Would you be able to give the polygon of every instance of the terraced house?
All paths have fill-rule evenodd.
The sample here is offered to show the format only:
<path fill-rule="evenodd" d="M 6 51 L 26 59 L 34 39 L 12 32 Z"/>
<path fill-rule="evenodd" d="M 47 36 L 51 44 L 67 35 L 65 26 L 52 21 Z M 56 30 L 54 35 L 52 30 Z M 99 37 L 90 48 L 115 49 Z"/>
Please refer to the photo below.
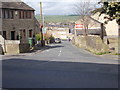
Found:
<path fill-rule="evenodd" d="M 27 38 L 29 37 L 33 37 L 33 35 L 37 32 L 39 31 L 35 30 L 36 29 L 36 25 L 35 20 L 36 20 L 34 16 L 34 9 L 22 2 L 3 2 L 2 5 L 2 34 L 5 39 L 10 40 L 18 40 L 20 38 L 22 42 L 26 42 Z"/>
<path fill-rule="evenodd" d="M 37 33 L 39 33 L 39 23 L 35 17 L 34 11 L 35 11 L 34 9 L 23 2 L 2 2 L 2 6 L 0 10 L 0 16 L 2 24 L 1 27 L 2 27 L 1 29 L 3 30 L 0 30 L 0 35 L 2 35 L 3 36 L 5 40 L 12 40 L 12 41 L 16 40 L 20 40 L 20 43 L 25 44 L 27 45 L 28 43 L 28 38 L 33 38 L 33 36 Z"/>

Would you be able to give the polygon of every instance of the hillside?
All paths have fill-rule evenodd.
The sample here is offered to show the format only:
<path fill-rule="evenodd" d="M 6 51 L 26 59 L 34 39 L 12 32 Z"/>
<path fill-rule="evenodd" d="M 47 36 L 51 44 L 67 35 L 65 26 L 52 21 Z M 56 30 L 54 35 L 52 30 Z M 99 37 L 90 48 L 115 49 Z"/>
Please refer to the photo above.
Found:
<path fill-rule="evenodd" d="M 49 23 L 50 22 L 74 22 L 78 20 L 79 18 L 79 16 L 69 15 L 50 15 L 48 16 L 44 16 L 45 18 L 45 22 Z M 37 14 L 36 17 L 39 21 L 40 17 L 39 14 L 38 16 Z"/>

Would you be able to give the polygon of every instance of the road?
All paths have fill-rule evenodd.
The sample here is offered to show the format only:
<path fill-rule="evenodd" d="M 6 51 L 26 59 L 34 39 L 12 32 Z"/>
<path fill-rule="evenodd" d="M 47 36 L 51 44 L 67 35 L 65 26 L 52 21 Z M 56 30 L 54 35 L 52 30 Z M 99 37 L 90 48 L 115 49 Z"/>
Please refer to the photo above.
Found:
<path fill-rule="evenodd" d="M 74 46 L 69 42 L 65 41 L 60 44 L 51 44 L 49 49 L 46 49 L 45 51 L 34 54 L 24 56 L 20 56 L 4 58 L 2 61 L 3 69 L 3 74 L 2 72 L 3 77 L 3 81 L 2 82 L 3 88 L 117 88 L 118 86 L 118 64 L 117 66 L 118 61 L 117 60 L 109 59 L 102 57 L 94 55 L 82 49 L 80 49 Z"/>

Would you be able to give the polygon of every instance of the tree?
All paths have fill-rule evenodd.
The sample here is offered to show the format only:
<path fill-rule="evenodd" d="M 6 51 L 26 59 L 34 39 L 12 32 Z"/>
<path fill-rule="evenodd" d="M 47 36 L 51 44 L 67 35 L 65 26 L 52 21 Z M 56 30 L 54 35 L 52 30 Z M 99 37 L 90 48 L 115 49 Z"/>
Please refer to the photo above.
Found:
<path fill-rule="evenodd" d="M 108 19 L 107 22 L 109 21 L 113 21 L 111 20 L 116 19 L 116 21 L 118 24 L 119 26 L 120 24 L 120 2 L 115 2 L 115 0 L 114 1 L 110 0 L 108 1 L 110 2 L 103 2 L 106 0 L 102 0 L 98 3 L 103 5 L 102 6 L 102 7 L 94 10 L 93 12 L 95 15 L 96 12 L 100 12 L 100 16 L 101 14 L 105 14 L 109 16 L 107 17 L 103 17 L 106 19 Z"/>
<path fill-rule="evenodd" d="M 118 34 L 120 37 L 120 2 L 114 2 L 117 0 L 107 0 L 110 2 L 105 2 L 105 0 L 102 0 L 98 3 L 103 5 L 102 6 L 102 7 L 97 10 L 97 9 L 93 11 L 94 13 L 99 12 L 100 12 L 100 13 L 99 17 L 102 13 L 103 14 L 109 15 L 103 18 L 108 20 L 105 21 L 105 24 L 109 23 L 107 22 L 114 20 L 112 19 L 116 19 L 116 21 L 119 27 L 118 30 L 119 31 Z"/>
<path fill-rule="evenodd" d="M 90 16 L 91 12 L 90 12 L 93 8 L 94 4 L 92 7 L 92 2 L 91 4 L 90 0 L 83 0 L 85 1 L 81 1 L 80 3 L 75 4 L 74 10 L 75 8 L 75 13 L 80 16 L 80 20 L 84 26 L 85 32 L 85 37 L 87 34 L 88 26 L 90 22 L 88 21 L 90 21 L 88 17 Z"/>

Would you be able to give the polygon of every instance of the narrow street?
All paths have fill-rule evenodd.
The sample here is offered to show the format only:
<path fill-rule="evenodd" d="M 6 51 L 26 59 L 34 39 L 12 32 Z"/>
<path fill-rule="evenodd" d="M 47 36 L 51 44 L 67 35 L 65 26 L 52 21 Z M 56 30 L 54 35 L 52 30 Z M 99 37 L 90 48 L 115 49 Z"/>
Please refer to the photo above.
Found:
<path fill-rule="evenodd" d="M 117 88 L 118 86 L 118 60 L 109 59 L 91 54 L 91 53 L 82 49 L 80 49 L 74 46 L 69 42 L 67 41 L 63 41 L 62 43 L 58 44 L 51 44 L 49 49 L 47 49 L 41 52 L 27 56 L 18 56 L 3 58 L 2 64 L 3 74 L 2 72 L 3 77 L 2 80 L 3 88 Z"/>

